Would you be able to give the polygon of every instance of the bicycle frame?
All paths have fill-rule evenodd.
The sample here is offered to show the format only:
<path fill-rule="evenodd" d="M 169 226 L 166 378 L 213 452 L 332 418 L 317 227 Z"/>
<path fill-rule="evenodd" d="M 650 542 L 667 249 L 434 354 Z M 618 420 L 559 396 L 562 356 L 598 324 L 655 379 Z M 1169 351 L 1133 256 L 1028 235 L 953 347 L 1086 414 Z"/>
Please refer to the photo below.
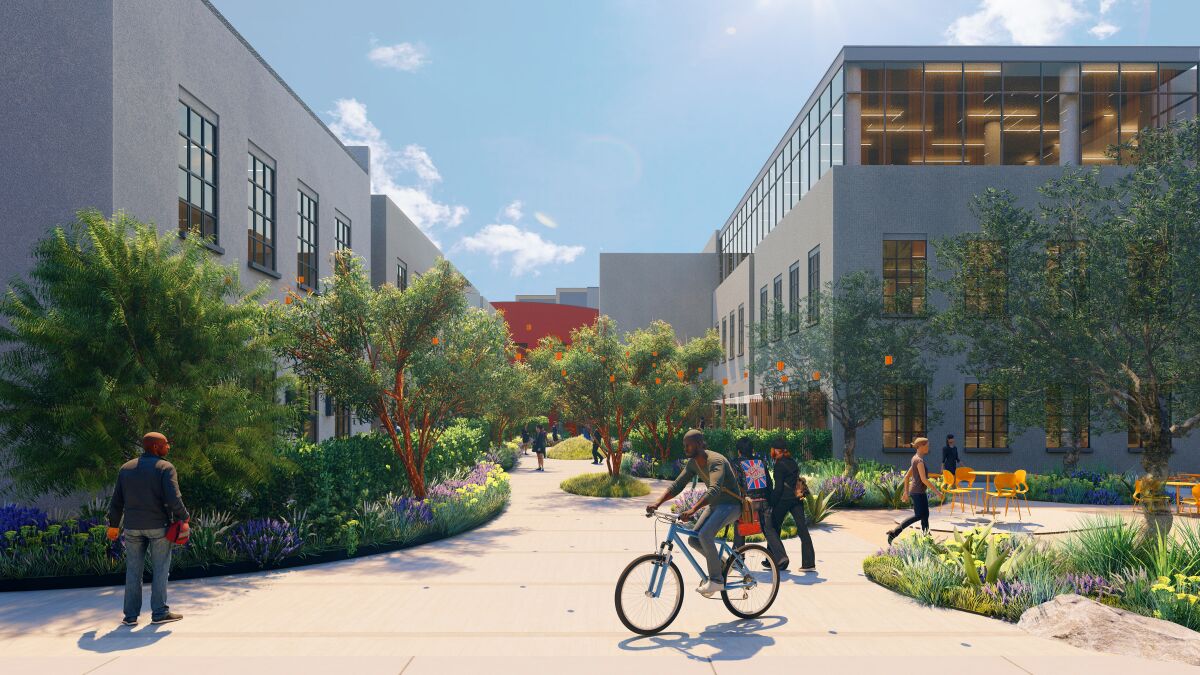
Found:
<path fill-rule="evenodd" d="M 675 545 L 678 544 L 680 549 L 697 574 L 703 579 L 707 579 L 707 572 L 701 565 L 683 539 L 684 536 L 698 536 L 698 532 L 680 525 L 676 522 L 671 522 L 667 536 L 659 547 L 661 562 L 656 564 L 646 592 L 656 598 L 660 596 L 668 568 L 674 554 Z M 731 590 L 752 587 L 755 583 L 753 577 L 745 573 L 744 564 L 739 555 L 722 539 L 717 539 L 719 557 L 732 556 L 735 561 L 732 567 L 745 575 L 742 581 L 731 583 L 726 579 L 725 590 Z"/>

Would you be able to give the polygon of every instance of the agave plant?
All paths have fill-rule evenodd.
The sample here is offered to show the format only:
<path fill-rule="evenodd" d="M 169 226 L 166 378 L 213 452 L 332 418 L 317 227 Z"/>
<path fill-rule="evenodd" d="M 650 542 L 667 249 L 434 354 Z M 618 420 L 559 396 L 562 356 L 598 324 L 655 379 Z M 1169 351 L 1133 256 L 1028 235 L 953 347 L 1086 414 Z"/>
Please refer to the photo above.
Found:
<path fill-rule="evenodd" d="M 961 565 L 966 585 L 979 587 L 983 584 L 995 584 L 999 581 L 1001 572 L 1010 569 L 1014 563 L 1018 561 L 1024 547 L 1015 546 L 1009 535 L 1002 533 L 993 534 L 990 525 L 984 528 L 976 527 L 964 534 L 956 529 L 954 533 L 954 541 L 946 544 L 946 552 L 940 556 L 944 563 Z"/>
<path fill-rule="evenodd" d="M 906 485 L 904 479 L 905 474 L 897 471 L 888 471 L 879 475 L 875 480 L 875 485 L 883 497 L 885 504 L 891 509 L 899 509 L 903 507 Z"/>
<path fill-rule="evenodd" d="M 818 490 L 817 492 L 811 493 L 804 499 L 806 517 L 808 526 L 815 525 L 820 523 L 830 516 L 834 511 L 833 506 L 837 503 L 833 500 L 834 494 Z"/>

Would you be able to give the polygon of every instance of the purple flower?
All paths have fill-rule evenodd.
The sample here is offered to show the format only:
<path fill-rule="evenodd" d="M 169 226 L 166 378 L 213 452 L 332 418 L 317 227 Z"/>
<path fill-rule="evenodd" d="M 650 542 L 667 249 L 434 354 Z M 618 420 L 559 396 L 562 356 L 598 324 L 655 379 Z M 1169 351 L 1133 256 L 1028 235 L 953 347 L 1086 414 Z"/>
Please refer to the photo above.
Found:
<path fill-rule="evenodd" d="M 635 477 L 651 477 L 653 469 L 652 464 L 642 457 L 638 455 L 631 455 L 629 466 L 629 474 Z"/>
<path fill-rule="evenodd" d="M 393 510 L 404 520 L 409 523 L 430 523 L 433 519 L 432 509 L 430 505 L 427 501 L 406 497 L 396 501 L 393 506 Z"/>
<path fill-rule="evenodd" d="M 1083 499 L 1083 503 L 1087 504 L 1104 505 L 1119 505 L 1124 503 L 1123 497 L 1115 492 L 1105 488 L 1097 488 L 1086 492 Z"/>
<path fill-rule="evenodd" d="M 841 504 L 853 504 L 862 500 L 866 493 L 866 487 L 862 482 L 853 477 L 841 476 L 834 476 L 827 479 L 821 484 L 820 492 L 832 495 L 831 501 Z"/>
<path fill-rule="evenodd" d="M 1103 474 L 1097 472 L 1084 470 L 1075 470 L 1068 474 L 1068 478 L 1086 480 L 1096 485 L 1100 484 L 1105 480 L 1106 476 Z"/>
<path fill-rule="evenodd" d="M 693 489 L 683 492 L 674 499 L 671 504 L 671 510 L 675 513 L 679 513 L 692 508 L 706 493 L 706 490 Z"/>
<path fill-rule="evenodd" d="M 229 538 L 229 546 L 236 553 L 253 561 L 261 567 L 273 566 L 300 549 L 302 542 L 297 530 L 285 521 L 273 519 L 252 519 L 243 523 L 233 530 Z"/>
<path fill-rule="evenodd" d="M 31 525 L 40 530 L 45 529 L 49 523 L 49 516 L 43 511 L 34 507 L 22 506 L 15 504 L 8 504 L 0 507 L 0 533 L 11 531 L 18 531 L 22 526 Z"/>
<path fill-rule="evenodd" d="M 1060 578 L 1060 582 L 1072 589 L 1074 593 L 1083 596 L 1101 596 L 1114 594 L 1116 589 L 1106 578 L 1093 574 L 1082 574 L 1068 573 Z"/>
<path fill-rule="evenodd" d="M 1028 594 L 1030 590 L 1030 586 L 1024 582 L 1018 581 L 1009 581 L 1001 580 L 993 584 L 987 584 L 983 586 L 983 592 L 1003 605 L 1016 601 L 1022 596 Z"/>

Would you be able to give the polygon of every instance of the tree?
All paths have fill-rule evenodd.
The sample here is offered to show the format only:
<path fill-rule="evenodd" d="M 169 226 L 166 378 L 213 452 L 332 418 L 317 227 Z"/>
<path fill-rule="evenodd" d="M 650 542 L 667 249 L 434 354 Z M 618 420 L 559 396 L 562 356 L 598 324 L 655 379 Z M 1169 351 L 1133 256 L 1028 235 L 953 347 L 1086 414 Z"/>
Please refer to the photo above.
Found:
<path fill-rule="evenodd" d="M 991 190 L 975 198 L 981 231 L 939 243 L 938 255 L 949 276 L 942 285 L 954 306 L 945 318 L 961 334 L 967 370 L 986 382 L 1008 389 L 1018 419 L 1029 426 L 1043 426 L 1047 415 L 1071 418 L 1075 449 L 1066 460 L 1072 462 L 1091 425 L 1110 431 L 1125 429 L 1144 443 L 1143 469 L 1160 480 L 1167 475 L 1172 438 L 1185 435 L 1200 423 L 1200 240 L 1200 172 L 1195 161 L 1200 149 L 1200 128 L 1195 120 L 1162 129 L 1142 131 L 1135 142 L 1118 150 L 1135 164 L 1114 180 L 1105 180 L 1098 170 L 1069 169 L 1040 189 L 1043 200 L 1036 211 L 1019 205 L 1011 194 Z M 1004 300 L 995 312 L 973 312 L 970 300 L 984 293 Z M 984 264 L 992 271 L 983 275 L 975 255 L 981 245 L 992 251 L 996 264 Z M 1064 413 L 1058 400 L 1071 400 L 1072 411 Z"/>
<path fill-rule="evenodd" d="M 196 235 L 160 234 L 152 227 L 120 213 L 107 221 L 98 211 L 86 210 L 70 226 L 56 228 L 34 247 L 35 264 L 27 280 L 14 279 L 0 306 L 0 349 L 0 428 L 14 463 L 11 474 L 18 488 L 33 495 L 109 488 L 120 465 L 140 453 L 139 440 L 149 430 L 165 433 L 173 445 L 172 457 L 190 494 L 202 493 L 208 508 L 229 508 L 238 494 L 265 479 L 276 460 L 273 451 L 276 436 L 295 422 L 288 408 L 276 402 L 283 389 L 264 330 L 263 285 L 250 292 L 242 291 L 235 266 L 221 266 Z"/>
<path fill-rule="evenodd" d="M 647 378 L 654 379 L 654 368 L 649 354 L 637 354 L 617 336 L 615 321 L 606 316 L 600 316 L 593 325 L 576 328 L 571 332 L 569 348 L 553 336 L 545 338 L 528 355 L 528 360 L 545 388 L 566 415 L 590 423 L 607 451 L 607 468 L 611 477 L 619 474 L 624 445 L 636 425 L 640 383 Z"/>
<path fill-rule="evenodd" d="M 485 416 L 489 422 L 496 444 L 504 444 L 514 424 L 518 425 L 542 413 L 549 405 L 548 399 L 529 366 L 520 361 L 498 371 Z"/>
<path fill-rule="evenodd" d="M 659 320 L 652 323 L 649 328 L 636 330 L 625 337 L 632 359 L 641 362 L 649 361 L 652 374 L 637 381 L 638 399 L 636 418 L 646 438 L 663 462 L 669 459 L 672 443 L 691 420 L 695 420 L 710 409 L 713 399 L 718 397 L 719 388 L 711 378 L 703 376 L 704 368 L 718 359 L 721 354 L 720 339 L 715 330 L 708 331 L 705 336 L 693 339 L 681 345 L 676 340 L 674 331 L 668 323 Z"/>
<path fill-rule="evenodd" d="M 790 385 L 809 383 L 826 397 L 832 417 L 841 425 L 843 433 L 843 452 L 846 474 L 852 476 L 857 472 L 856 446 L 858 429 L 882 417 L 886 386 L 931 387 L 933 371 L 925 362 L 922 352 L 935 346 L 932 333 L 928 328 L 928 308 L 915 318 L 890 318 L 884 315 L 885 304 L 882 284 L 878 278 L 865 272 L 856 272 L 842 276 L 819 295 L 819 321 L 793 333 L 764 341 L 756 353 L 754 368 L 765 391 Z M 938 411 L 931 407 L 929 417 L 936 417 Z M 909 303 L 924 308 L 928 303 Z"/>
<path fill-rule="evenodd" d="M 334 274 L 323 281 L 320 295 L 289 294 L 286 305 L 275 305 L 275 328 L 281 336 L 280 353 L 292 363 L 299 376 L 324 390 L 326 395 L 378 421 L 404 466 L 415 498 L 423 499 L 427 495 L 424 463 L 451 418 L 485 414 L 490 396 L 508 367 L 507 355 L 513 350 L 503 318 L 467 306 L 464 295 L 465 279 L 442 258 L 404 292 L 389 284 L 372 289 L 359 259 L 348 251 L 334 253 Z"/>

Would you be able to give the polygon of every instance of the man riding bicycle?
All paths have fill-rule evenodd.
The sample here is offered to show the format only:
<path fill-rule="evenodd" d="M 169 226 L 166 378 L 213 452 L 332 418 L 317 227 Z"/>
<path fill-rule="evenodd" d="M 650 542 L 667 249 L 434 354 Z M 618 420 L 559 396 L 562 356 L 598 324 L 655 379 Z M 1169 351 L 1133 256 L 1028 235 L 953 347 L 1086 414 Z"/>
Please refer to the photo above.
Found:
<path fill-rule="evenodd" d="M 706 509 L 694 526 L 698 535 L 688 539 L 689 545 L 704 555 L 707 568 L 707 581 L 702 581 L 697 591 L 707 598 L 724 588 L 725 582 L 722 566 L 715 540 L 716 534 L 727 525 L 736 522 L 741 514 L 742 504 L 738 479 L 727 459 L 722 455 L 707 449 L 703 433 L 692 428 L 683 438 L 684 453 L 688 461 L 680 475 L 656 502 L 646 507 L 647 514 L 657 510 L 662 504 L 683 491 L 689 482 L 698 476 L 707 487 L 705 494 L 690 508 L 679 514 L 679 521 L 689 521 L 701 507 Z"/>

